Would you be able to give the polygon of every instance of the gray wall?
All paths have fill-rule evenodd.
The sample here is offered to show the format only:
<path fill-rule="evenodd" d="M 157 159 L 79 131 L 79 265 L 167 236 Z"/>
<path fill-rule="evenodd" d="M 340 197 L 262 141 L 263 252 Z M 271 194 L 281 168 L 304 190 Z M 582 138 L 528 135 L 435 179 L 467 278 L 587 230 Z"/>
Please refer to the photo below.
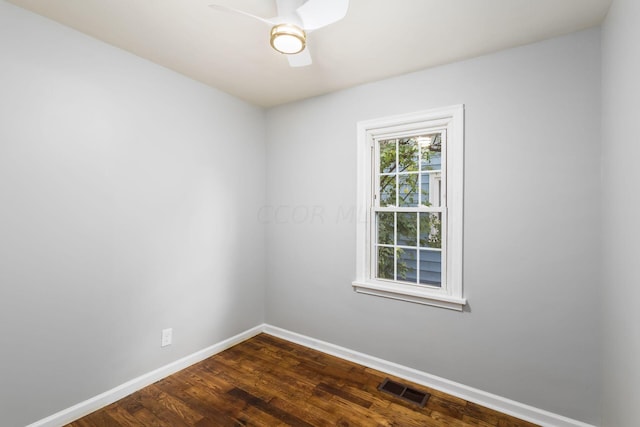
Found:
<path fill-rule="evenodd" d="M 390 79 L 269 110 L 267 114 L 267 183 L 270 212 L 262 218 L 267 226 L 268 281 L 266 315 L 269 323 L 421 370 L 590 423 L 599 423 L 601 326 L 599 314 L 600 209 L 600 32 L 596 29 L 471 60 Z M 466 104 L 464 286 L 470 309 L 463 313 L 353 293 L 351 286 L 355 273 L 355 216 L 348 215 L 355 204 L 356 121 L 460 103 Z"/>
<path fill-rule="evenodd" d="M 603 274 L 604 292 L 604 427 L 632 427 L 638 425 L 637 405 L 640 401 L 640 311 L 637 307 L 640 296 L 640 271 L 638 267 L 640 232 L 640 200 L 638 193 L 640 182 L 640 172 L 637 161 L 640 156 L 640 43 L 640 3 L 636 0 L 615 0 L 603 27 L 603 166 L 604 268 Z"/>
<path fill-rule="evenodd" d="M 0 426 L 21 426 L 52 414 L 152 370 L 264 322 L 264 228 L 255 215 L 263 203 L 265 166 L 264 111 L 241 101 L 42 18 L 0 0 L 0 323 L 3 327 L 0 348 Z M 160 349 L 160 329 L 173 326 L 174 345 Z M 251 184 L 256 193 L 248 198 L 246 182 Z"/>

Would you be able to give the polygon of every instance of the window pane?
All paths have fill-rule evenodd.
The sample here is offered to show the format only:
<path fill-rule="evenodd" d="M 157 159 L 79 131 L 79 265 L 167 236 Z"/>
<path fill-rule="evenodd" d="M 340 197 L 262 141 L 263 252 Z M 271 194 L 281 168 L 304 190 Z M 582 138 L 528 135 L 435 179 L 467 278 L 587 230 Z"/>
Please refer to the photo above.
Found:
<path fill-rule="evenodd" d="M 399 175 L 399 195 L 398 199 L 400 207 L 413 207 L 418 206 L 418 174 L 412 174 L 408 175 Z"/>
<path fill-rule="evenodd" d="M 417 240 L 417 223 L 418 217 L 417 213 L 397 212 L 397 245 L 410 246 L 417 246 L 416 242 Z"/>
<path fill-rule="evenodd" d="M 385 244 L 394 245 L 394 212 L 378 212 L 377 215 L 377 242 L 380 244 Z"/>
<path fill-rule="evenodd" d="M 409 249 L 397 249 L 397 280 L 399 280 L 416 283 L 417 281 L 417 251 Z"/>
<path fill-rule="evenodd" d="M 441 170 L 441 133 L 429 135 L 423 136 L 417 138 L 420 146 L 421 162 L 421 171 L 434 170 Z"/>
<path fill-rule="evenodd" d="M 436 251 L 420 250 L 420 283 L 434 286 L 441 287 L 442 279 L 441 267 L 442 263 L 442 256 L 440 251 Z"/>
<path fill-rule="evenodd" d="M 421 187 L 421 205 L 425 206 L 438 207 L 442 205 L 441 195 L 442 185 L 440 171 L 435 173 L 424 173 L 420 175 Z"/>
<path fill-rule="evenodd" d="M 396 140 L 389 140 L 387 141 L 380 141 L 379 145 L 380 147 L 380 173 L 388 173 L 393 172 L 397 169 L 396 166 Z"/>
<path fill-rule="evenodd" d="M 441 248 L 442 232 L 442 213 L 438 212 L 432 213 L 420 213 L 420 247 Z"/>
<path fill-rule="evenodd" d="M 377 278 L 384 279 L 394 280 L 394 252 L 393 248 L 383 247 L 378 247 L 377 270 Z"/>
<path fill-rule="evenodd" d="M 417 143 L 415 138 L 404 138 L 399 140 L 398 151 L 399 172 L 418 171 L 419 151 Z"/>
<path fill-rule="evenodd" d="M 380 177 L 380 206 L 384 207 L 387 206 L 397 206 L 396 199 L 396 175 L 384 175 Z"/>

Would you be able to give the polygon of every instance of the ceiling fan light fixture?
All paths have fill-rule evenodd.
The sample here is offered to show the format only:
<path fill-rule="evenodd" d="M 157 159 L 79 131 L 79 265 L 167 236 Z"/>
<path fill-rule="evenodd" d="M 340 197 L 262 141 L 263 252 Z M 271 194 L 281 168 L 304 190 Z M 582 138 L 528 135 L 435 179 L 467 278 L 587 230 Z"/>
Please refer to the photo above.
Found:
<path fill-rule="evenodd" d="M 277 51 L 281 53 L 290 55 L 300 53 L 306 47 L 306 34 L 303 29 L 295 25 L 286 23 L 274 26 L 271 30 L 270 44 Z"/>

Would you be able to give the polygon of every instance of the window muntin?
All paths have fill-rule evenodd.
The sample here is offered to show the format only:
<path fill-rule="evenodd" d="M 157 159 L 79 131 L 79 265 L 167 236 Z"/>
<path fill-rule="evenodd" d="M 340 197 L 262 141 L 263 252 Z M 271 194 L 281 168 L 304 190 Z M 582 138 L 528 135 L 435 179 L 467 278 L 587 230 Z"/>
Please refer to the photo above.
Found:
<path fill-rule="evenodd" d="M 442 243 L 442 220 L 445 202 L 442 193 L 442 186 L 447 184 L 443 178 L 446 174 L 442 158 L 444 143 L 446 146 L 446 130 L 440 129 L 427 134 L 419 134 L 394 138 L 375 139 L 373 161 L 376 169 L 372 211 L 375 215 L 375 230 L 377 238 L 373 239 L 373 278 L 377 280 L 388 280 L 420 286 L 442 287 L 442 277 L 443 252 Z"/>

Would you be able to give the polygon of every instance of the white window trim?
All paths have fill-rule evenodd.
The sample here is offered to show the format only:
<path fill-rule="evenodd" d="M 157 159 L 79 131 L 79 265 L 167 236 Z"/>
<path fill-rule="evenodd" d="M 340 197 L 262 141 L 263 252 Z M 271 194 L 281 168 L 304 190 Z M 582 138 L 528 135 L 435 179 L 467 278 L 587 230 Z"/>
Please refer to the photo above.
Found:
<path fill-rule="evenodd" d="M 463 219 L 464 123 L 464 105 L 457 105 L 448 107 L 358 122 L 357 159 L 357 202 L 358 212 L 366 212 L 365 219 L 357 222 L 357 245 L 356 278 L 352 284 L 355 292 L 461 311 L 466 303 L 462 290 Z M 434 128 L 446 128 L 448 139 L 446 145 L 446 190 L 447 195 L 446 218 L 447 254 L 443 284 L 442 288 L 434 288 L 374 280 L 371 271 L 371 244 L 370 239 L 373 234 L 372 207 L 372 190 L 375 178 L 372 165 L 374 140 L 388 136 L 397 138 L 399 134 L 414 135 L 420 132 L 427 132 Z"/>

